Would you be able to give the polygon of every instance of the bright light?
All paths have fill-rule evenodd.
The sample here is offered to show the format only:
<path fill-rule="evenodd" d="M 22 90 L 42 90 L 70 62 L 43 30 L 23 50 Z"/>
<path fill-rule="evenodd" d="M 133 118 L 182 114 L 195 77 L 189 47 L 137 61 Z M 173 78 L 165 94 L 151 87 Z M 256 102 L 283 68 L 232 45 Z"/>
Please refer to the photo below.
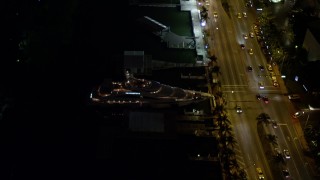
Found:
<path fill-rule="evenodd" d="M 306 91 L 308 91 L 308 90 L 304 84 L 303 86 Z"/>
<path fill-rule="evenodd" d="M 138 92 L 125 92 L 125 94 L 134 95 L 140 95 L 140 93 Z"/>
<path fill-rule="evenodd" d="M 92 101 L 99 102 L 100 100 L 101 99 L 93 98 L 92 97 Z"/>
<path fill-rule="evenodd" d="M 201 26 L 205 26 L 206 25 L 206 21 L 204 20 L 202 20 L 201 25 Z"/>
<path fill-rule="evenodd" d="M 277 3 L 281 2 L 283 0 L 269 0 L 270 2 Z"/>

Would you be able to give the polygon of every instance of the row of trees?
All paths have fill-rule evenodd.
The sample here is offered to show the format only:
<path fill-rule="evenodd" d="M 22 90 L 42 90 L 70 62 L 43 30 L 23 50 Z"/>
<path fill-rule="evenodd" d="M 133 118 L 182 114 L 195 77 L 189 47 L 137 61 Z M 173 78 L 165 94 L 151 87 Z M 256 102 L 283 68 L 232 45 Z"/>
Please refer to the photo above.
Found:
<path fill-rule="evenodd" d="M 240 167 L 237 161 L 236 156 L 234 149 L 234 147 L 237 143 L 231 126 L 231 123 L 227 115 L 227 112 L 224 107 L 224 104 L 218 104 L 215 109 L 215 114 L 217 114 L 217 118 L 216 119 L 218 128 L 217 129 L 218 133 L 217 138 L 219 145 L 219 152 L 218 156 L 220 161 L 225 179 L 247 179 L 247 177 L 246 173 L 244 169 Z M 223 96 L 222 92 L 219 92 L 216 94 L 217 98 L 224 98 L 221 96 Z"/>
<path fill-rule="evenodd" d="M 285 66 L 283 74 L 284 72 L 288 76 L 292 75 L 296 69 L 301 66 L 301 62 L 307 61 L 307 50 L 304 48 L 302 46 L 294 32 L 294 26 L 296 26 L 296 18 L 302 15 L 303 11 L 295 6 L 291 11 L 288 12 L 288 23 L 286 27 L 279 28 L 279 27 L 276 23 L 276 18 L 272 13 L 271 15 L 268 11 L 264 11 L 258 16 L 256 24 L 260 27 L 263 33 L 262 35 L 263 40 L 269 47 L 270 53 L 271 51 L 272 61 L 277 63 L 277 64 L 281 65 L 281 71 L 283 66 Z M 301 25 L 298 27 L 301 28 Z"/>
<path fill-rule="evenodd" d="M 219 82 L 212 85 L 214 86 L 219 86 L 215 92 L 215 98 L 217 103 L 213 112 L 214 116 L 215 125 L 216 125 L 218 145 L 219 151 L 218 155 L 222 169 L 222 173 L 225 179 L 247 179 L 246 171 L 241 167 L 239 165 L 237 161 L 235 152 L 234 148 L 237 143 L 233 131 L 232 127 L 231 122 L 228 117 L 228 114 L 225 108 L 225 106 L 227 103 L 225 98 L 223 92 L 219 90 L 221 87 L 221 83 Z M 218 76 L 221 75 L 220 68 L 217 64 L 217 56 L 212 56 L 208 58 L 210 58 L 213 63 L 212 63 L 210 68 L 212 73 L 214 73 Z"/>

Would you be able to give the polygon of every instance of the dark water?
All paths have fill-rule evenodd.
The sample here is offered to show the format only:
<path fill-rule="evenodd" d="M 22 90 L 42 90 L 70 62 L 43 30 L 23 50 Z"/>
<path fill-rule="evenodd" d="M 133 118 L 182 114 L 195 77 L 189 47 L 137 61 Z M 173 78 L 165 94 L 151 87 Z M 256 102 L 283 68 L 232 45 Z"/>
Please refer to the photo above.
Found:
<path fill-rule="evenodd" d="M 181 147 L 181 143 L 176 140 L 155 142 L 149 141 L 138 142 L 125 138 L 117 138 L 122 125 L 118 123 L 101 123 L 101 117 L 86 105 L 91 88 L 101 82 L 105 78 L 122 79 L 122 54 L 128 37 L 132 36 L 126 20 L 131 15 L 126 13 L 126 2 L 76 1 L 69 0 L 61 4 L 55 1 L 36 1 L 27 3 L 22 1 L 7 1 L 6 22 L 9 28 L 5 37 L 9 43 L 15 44 L 25 37 L 21 34 L 27 34 L 30 39 L 30 45 L 23 63 L 14 63 L 18 53 L 14 45 L 7 47 L 7 52 L 3 55 L 5 60 L 1 62 L 1 98 L 10 99 L 10 106 L 0 123 L 0 174 L 0 179 L 132 179 L 148 179 L 179 178 L 190 179 L 212 177 L 212 173 L 217 167 L 213 165 L 204 163 L 191 163 L 186 160 L 186 154 Z M 17 9 L 24 17 L 15 17 Z M 102 124 L 106 128 L 105 133 L 101 133 Z M 219 173 L 213 175 L 218 177 Z"/>

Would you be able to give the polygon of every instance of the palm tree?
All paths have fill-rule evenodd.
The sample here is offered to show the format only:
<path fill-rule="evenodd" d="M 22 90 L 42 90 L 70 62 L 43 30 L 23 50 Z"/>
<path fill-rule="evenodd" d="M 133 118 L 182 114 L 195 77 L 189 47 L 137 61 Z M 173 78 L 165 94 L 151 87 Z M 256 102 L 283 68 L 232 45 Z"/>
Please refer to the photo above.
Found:
<path fill-rule="evenodd" d="M 222 166 L 225 173 L 226 173 L 225 175 L 229 177 L 231 174 L 231 163 L 230 159 L 234 157 L 235 157 L 235 153 L 232 149 L 225 147 L 221 149 L 220 154 L 220 161 L 222 162 Z"/>
<path fill-rule="evenodd" d="M 239 175 L 241 179 L 247 179 L 247 175 L 244 169 L 239 169 Z"/>
<path fill-rule="evenodd" d="M 221 74 L 220 69 L 220 67 L 216 65 L 216 67 L 215 65 L 212 69 L 212 72 L 219 74 Z"/>
<path fill-rule="evenodd" d="M 225 123 L 221 124 L 220 130 L 222 131 L 222 135 L 227 136 L 232 135 L 232 129 L 228 122 L 223 122 Z M 228 121 L 230 122 L 229 119 Z"/>
<path fill-rule="evenodd" d="M 235 157 L 235 155 L 236 155 L 234 150 L 230 148 L 225 146 L 225 147 L 221 149 L 222 151 L 222 158 L 225 160 L 229 161 L 231 157 Z"/>
<path fill-rule="evenodd" d="M 229 162 L 229 166 L 231 174 L 231 177 L 234 179 L 240 179 L 239 173 L 238 171 L 240 166 L 239 165 L 236 159 L 234 158 L 232 159 L 230 159 Z"/>
<path fill-rule="evenodd" d="M 202 19 L 206 20 L 210 17 L 208 17 L 208 13 L 207 12 L 203 12 L 201 15 Z"/>
<path fill-rule="evenodd" d="M 284 162 L 284 160 L 281 154 L 277 154 L 279 155 L 274 155 L 273 158 L 275 162 L 279 163 L 280 162 Z"/>
<path fill-rule="evenodd" d="M 218 114 L 223 114 L 224 110 L 224 106 L 219 104 L 218 103 L 215 107 L 214 111 Z"/>
<path fill-rule="evenodd" d="M 215 94 L 219 97 L 223 97 L 223 92 L 221 91 L 219 91 Z"/>
<path fill-rule="evenodd" d="M 236 143 L 237 145 L 237 141 L 235 139 L 234 135 L 230 134 L 230 135 L 226 137 L 226 141 L 227 145 L 229 145 L 233 148 Z"/>
<path fill-rule="evenodd" d="M 267 133 L 266 137 L 272 144 L 277 145 L 277 136 L 276 135 L 268 134 Z"/>
<path fill-rule="evenodd" d="M 258 18 L 258 20 L 260 24 L 261 27 L 267 26 L 270 22 L 271 20 L 270 15 L 267 14 L 269 13 L 265 11 L 263 12 L 262 12 Z"/>
<path fill-rule="evenodd" d="M 266 113 L 260 113 L 256 119 L 259 121 L 267 123 L 269 122 L 270 116 Z"/>
<path fill-rule="evenodd" d="M 208 11 L 205 6 L 202 6 L 202 8 L 200 12 L 201 17 L 205 19 L 207 19 L 208 17 Z M 205 18 L 205 17 L 206 17 L 207 18 Z"/>
<path fill-rule="evenodd" d="M 214 62 L 217 62 L 217 57 L 214 55 L 213 55 L 209 57 L 210 60 Z"/>
<path fill-rule="evenodd" d="M 223 124 L 230 123 L 230 120 L 226 117 L 228 116 L 222 113 L 221 113 L 219 114 L 218 115 L 218 119 L 217 117 L 218 124 L 220 128 L 221 129 L 223 125 Z"/>

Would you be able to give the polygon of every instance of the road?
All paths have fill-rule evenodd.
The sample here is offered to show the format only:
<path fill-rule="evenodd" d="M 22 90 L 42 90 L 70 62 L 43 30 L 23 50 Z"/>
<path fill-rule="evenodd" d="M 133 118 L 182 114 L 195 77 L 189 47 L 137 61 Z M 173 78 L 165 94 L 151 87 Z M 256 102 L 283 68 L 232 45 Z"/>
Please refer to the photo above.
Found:
<path fill-rule="evenodd" d="M 293 179 L 312 179 L 307 167 L 302 151 L 302 147 L 295 129 L 292 124 L 294 120 L 291 115 L 294 111 L 293 105 L 289 101 L 287 96 L 283 95 L 283 81 L 278 88 L 273 86 L 267 67 L 266 59 L 255 37 L 244 39 L 243 34 L 247 34 L 253 30 L 253 24 L 256 19 L 256 14 L 254 8 L 246 8 L 244 1 L 228 1 L 230 6 L 230 16 L 224 11 L 220 0 L 210 2 L 210 11 L 215 11 L 219 14 L 215 19 L 209 11 L 210 18 L 208 24 L 211 36 L 210 49 L 216 55 L 220 67 L 222 90 L 223 91 L 228 103 L 226 107 L 228 109 L 229 117 L 232 123 L 234 131 L 238 144 L 236 148 L 236 152 L 239 165 L 245 169 L 249 179 L 257 179 L 256 167 L 260 167 L 263 171 L 266 179 L 279 179 L 282 169 L 288 169 Z M 271 118 L 278 122 L 278 128 L 270 128 L 270 132 L 276 136 L 278 145 L 281 150 L 288 149 L 291 154 L 291 159 L 285 159 L 283 163 L 274 164 L 273 159 L 266 155 L 264 147 L 258 134 L 256 117 L 263 112 L 269 114 Z M 269 97 L 270 102 L 267 104 L 260 100 L 257 100 L 255 96 L 258 93 Z M 244 112 L 238 115 L 235 110 L 235 105 L 240 105 Z M 266 85 L 264 89 L 259 89 L 258 82 L 262 82 Z M 253 71 L 249 72 L 245 69 L 249 65 L 253 67 Z M 278 167 L 279 172 L 274 172 L 270 166 Z M 266 69 L 260 72 L 259 65 L 263 65 Z M 247 52 L 250 47 L 254 50 L 252 55 Z M 278 72 L 275 72 L 277 76 L 278 81 L 282 81 Z M 243 17 L 241 12 L 247 12 L 247 17 Z M 241 50 L 240 44 L 244 44 L 246 48 Z M 241 18 L 238 18 L 237 13 L 241 13 Z"/>

